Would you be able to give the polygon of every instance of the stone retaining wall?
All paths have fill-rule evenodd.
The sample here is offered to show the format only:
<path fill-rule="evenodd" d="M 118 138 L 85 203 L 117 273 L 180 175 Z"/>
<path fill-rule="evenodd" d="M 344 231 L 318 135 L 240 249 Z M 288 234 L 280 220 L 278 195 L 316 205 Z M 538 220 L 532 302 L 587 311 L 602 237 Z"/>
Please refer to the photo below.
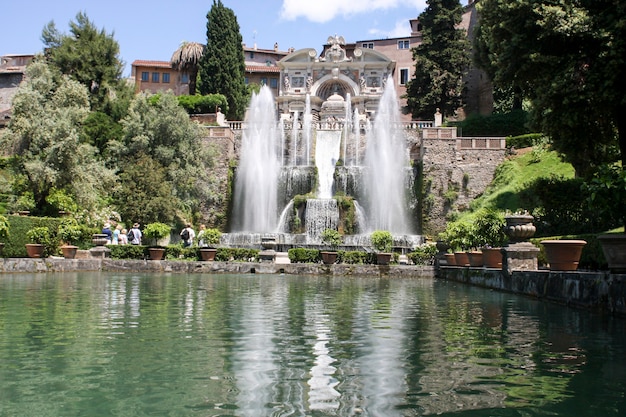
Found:
<path fill-rule="evenodd" d="M 601 272 L 592 272 L 578 271 L 568 272 L 541 270 L 535 271 L 513 271 L 509 274 L 504 274 L 501 270 L 495 269 L 459 267 L 440 267 L 436 274 L 437 278 L 528 296 L 564 305 L 613 314 L 619 316 L 626 317 L 626 274 L 612 274 L 607 271 Z"/>
<path fill-rule="evenodd" d="M 390 266 L 337 264 L 333 265 L 315 264 L 276 264 L 272 262 L 216 262 L 128 260 L 96 259 L 78 259 L 48 258 L 44 259 L 24 258 L 6 258 L 0 260 L 0 273 L 21 273 L 72 272 L 89 271 L 152 273 L 179 273 L 183 274 L 198 273 L 245 273 L 319 275 L 348 276 L 381 276 L 404 277 L 434 277 L 434 268 L 429 266 L 395 265 Z"/>

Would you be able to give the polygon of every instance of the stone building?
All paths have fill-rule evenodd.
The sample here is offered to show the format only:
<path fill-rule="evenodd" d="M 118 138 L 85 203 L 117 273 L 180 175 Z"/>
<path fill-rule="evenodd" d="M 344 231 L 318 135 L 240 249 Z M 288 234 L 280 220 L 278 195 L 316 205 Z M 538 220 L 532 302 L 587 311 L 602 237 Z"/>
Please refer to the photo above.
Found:
<path fill-rule="evenodd" d="M 12 106 L 12 100 L 17 91 L 20 84 L 24 77 L 26 66 L 33 60 L 34 55 L 30 54 L 22 55 L 12 54 L 14 55 L 5 55 L 0 57 L 0 128 L 5 127 L 10 118 L 10 110 Z"/>

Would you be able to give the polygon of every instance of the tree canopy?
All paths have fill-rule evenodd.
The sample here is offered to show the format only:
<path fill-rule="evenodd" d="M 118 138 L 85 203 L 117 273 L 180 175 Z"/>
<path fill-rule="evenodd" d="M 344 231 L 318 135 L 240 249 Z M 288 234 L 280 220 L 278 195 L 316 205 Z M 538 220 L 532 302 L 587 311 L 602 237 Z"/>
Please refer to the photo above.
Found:
<path fill-rule="evenodd" d="M 242 120 L 244 115 L 247 104 L 248 96 L 245 84 L 245 63 L 242 46 L 242 38 L 236 16 L 232 10 L 224 6 L 220 0 L 214 0 L 213 4 L 207 15 L 207 41 L 205 50 L 200 63 L 200 80 L 199 87 L 201 94 L 218 93 L 227 97 L 228 103 L 227 117 L 232 120 Z"/>
<path fill-rule="evenodd" d="M 80 140 L 81 125 L 89 113 L 89 103 L 87 89 L 77 82 L 57 72 L 42 61 L 35 61 L 26 68 L 26 82 L 22 84 L 13 100 L 13 114 L 9 127 L 2 134 L 2 146 L 7 153 L 14 155 L 13 159 L 16 178 L 13 188 L 16 195 L 32 199 L 32 207 L 28 207 L 35 213 L 50 215 L 55 208 L 49 198 L 61 191 L 83 208 L 96 208 L 101 202 L 106 193 L 113 189 L 115 182 L 114 172 L 106 168 L 103 162 L 97 158 L 97 148 Z"/>
<path fill-rule="evenodd" d="M 87 88 L 90 94 L 92 109 L 101 110 L 108 105 L 112 94 L 122 89 L 127 88 L 121 79 L 123 63 L 119 57 L 120 50 L 118 42 L 113 38 L 113 33 L 109 34 L 103 29 L 97 29 L 94 23 L 90 21 L 85 13 L 79 12 L 76 16 L 75 21 L 70 21 L 70 34 L 61 33 L 57 29 L 53 20 L 44 27 L 41 37 L 45 47 L 45 54 L 49 62 L 63 73 L 82 84 Z"/>
<path fill-rule="evenodd" d="M 626 166 L 626 120 L 623 116 L 626 110 L 626 61 L 626 3 L 616 0 L 520 0 L 513 2 L 506 0 L 483 0 L 477 5 L 480 13 L 480 32 L 477 38 L 478 62 L 490 75 L 497 86 L 514 89 L 530 100 L 533 118 L 538 129 L 550 136 L 554 146 L 575 168 L 579 176 L 590 176 L 602 163 L 614 161 L 621 152 L 622 166 Z"/>
<path fill-rule="evenodd" d="M 457 29 L 462 18 L 463 10 L 459 0 L 427 0 L 428 5 L 424 12 L 420 13 L 419 20 L 423 27 L 423 42 L 412 50 L 415 63 L 415 69 L 414 78 L 410 80 L 407 86 L 407 106 L 414 118 L 423 118 L 432 119 L 438 107 L 444 115 L 452 115 L 462 105 L 463 83 L 462 77 L 470 64 L 469 51 L 469 44 L 463 29 Z"/>

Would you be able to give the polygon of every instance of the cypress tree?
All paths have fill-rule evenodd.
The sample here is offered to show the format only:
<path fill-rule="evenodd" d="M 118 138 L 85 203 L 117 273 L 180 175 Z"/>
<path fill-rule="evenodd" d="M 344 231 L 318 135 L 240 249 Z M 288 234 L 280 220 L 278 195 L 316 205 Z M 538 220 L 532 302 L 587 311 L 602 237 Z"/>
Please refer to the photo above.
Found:
<path fill-rule="evenodd" d="M 244 114 L 247 100 L 247 91 L 244 80 L 245 72 L 245 63 L 242 45 L 242 38 L 236 16 L 232 10 L 223 6 L 221 0 L 214 0 L 213 5 L 207 15 L 207 41 L 205 51 L 200 62 L 199 72 L 200 76 L 199 89 L 201 94 L 218 93 L 226 96 L 228 103 L 227 117 L 231 120 L 241 120 Z"/>
<path fill-rule="evenodd" d="M 407 86 L 407 106 L 414 118 L 431 119 L 438 108 L 445 115 L 452 115 L 462 104 L 463 83 L 462 78 L 470 63 L 469 52 L 470 44 L 466 37 L 465 30 L 457 28 L 462 19 L 463 9 L 459 0 L 428 0 L 426 10 L 420 14 L 419 19 L 423 27 L 423 42 L 413 49 L 415 68 L 414 78 L 410 80 Z"/>

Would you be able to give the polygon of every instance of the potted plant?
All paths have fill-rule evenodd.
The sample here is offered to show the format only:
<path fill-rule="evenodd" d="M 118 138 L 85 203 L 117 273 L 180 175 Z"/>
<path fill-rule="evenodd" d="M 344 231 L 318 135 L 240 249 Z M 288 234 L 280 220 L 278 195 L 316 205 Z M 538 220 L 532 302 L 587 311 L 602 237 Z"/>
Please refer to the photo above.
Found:
<path fill-rule="evenodd" d="M 9 224 L 8 219 L 4 216 L 0 215 L 0 239 L 4 240 L 8 237 L 9 233 Z M 1 254 L 4 247 L 4 242 L 0 242 L 0 254 Z"/>
<path fill-rule="evenodd" d="M 393 238 L 390 232 L 385 230 L 375 230 L 371 235 L 371 242 L 373 246 L 376 251 L 377 264 L 382 265 L 387 265 L 390 263 L 392 255 L 391 250 L 392 250 Z"/>
<path fill-rule="evenodd" d="M 464 221 L 457 221 L 455 222 L 448 223 L 445 230 L 442 235 L 449 244 L 453 252 L 456 266 L 470 266 L 469 262 L 468 249 L 472 247 L 472 224 Z"/>
<path fill-rule="evenodd" d="M 62 244 L 60 248 L 65 259 L 75 259 L 78 247 L 73 244 L 81 238 L 82 232 L 78 224 L 75 219 L 69 219 L 69 218 L 62 221 L 57 232 Z"/>
<path fill-rule="evenodd" d="M 49 250 L 52 245 L 52 241 L 50 233 L 49 228 L 44 226 L 38 226 L 34 227 L 27 231 L 26 235 L 30 243 L 26 244 L 27 255 L 31 258 L 40 258 L 47 254 L 47 250 Z"/>
<path fill-rule="evenodd" d="M 324 264 L 334 264 L 337 260 L 337 250 L 338 246 L 342 243 L 342 236 L 337 230 L 328 228 L 323 231 L 321 236 L 322 242 L 330 248 L 330 251 L 321 251 L 322 260 Z"/>
<path fill-rule="evenodd" d="M 200 252 L 201 260 L 206 261 L 214 261 L 217 251 L 217 246 L 220 242 L 222 234 L 218 229 L 214 228 L 209 228 L 204 231 L 200 237 L 206 246 L 200 247 Z"/>
<path fill-rule="evenodd" d="M 158 246 L 158 241 L 170 235 L 171 229 L 169 225 L 162 223 L 158 222 L 154 222 L 146 225 L 143 231 L 143 235 L 147 238 L 153 240 L 153 245 L 148 247 L 149 254 L 151 260 L 163 260 L 165 253 L 165 248 L 161 246 Z"/>
<path fill-rule="evenodd" d="M 504 230 L 506 224 L 503 213 L 495 210 L 486 209 L 479 211 L 474 222 L 475 232 L 475 241 L 482 254 L 482 265 L 487 268 L 502 268 L 502 247 L 506 241 L 506 237 Z"/>
<path fill-rule="evenodd" d="M 614 223 L 623 225 L 624 232 L 609 233 L 597 236 L 609 268 L 612 272 L 626 272 L 626 213 L 623 208 L 626 200 L 626 168 L 615 165 L 602 165 L 591 180 L 583 185 L 583 191 L 588 194 L 588 204 L 596 211 L 598 216 L 605 218 L 612 218 Z"/>

